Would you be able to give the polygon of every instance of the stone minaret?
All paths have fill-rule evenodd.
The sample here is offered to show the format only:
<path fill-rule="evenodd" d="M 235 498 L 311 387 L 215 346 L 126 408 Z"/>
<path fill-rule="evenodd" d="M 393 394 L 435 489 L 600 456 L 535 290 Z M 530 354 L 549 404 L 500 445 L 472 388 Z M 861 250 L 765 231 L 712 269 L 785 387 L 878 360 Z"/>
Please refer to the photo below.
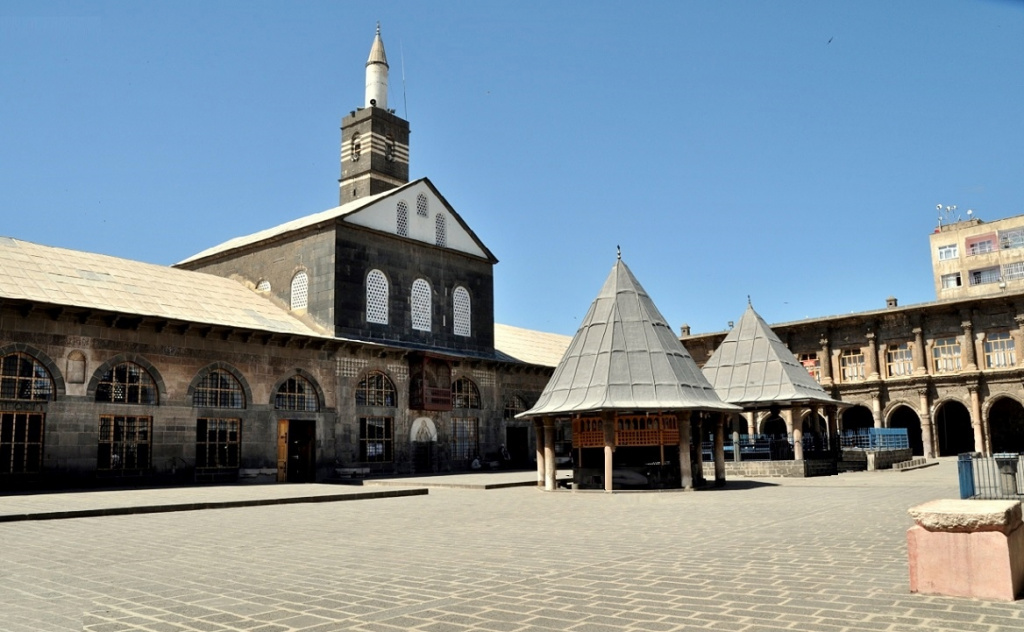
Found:
<path fill-rule="evenodd" d="M 395 188 L 409 181 L 409 157 L 408 144 L 410 131 L 408 122 L 396 116 L 387 106 L 389 68 L 378 24 L 366 66 L 364 105 L 343 118 L 341 126 L 341 153 L 340 204 Z"/>

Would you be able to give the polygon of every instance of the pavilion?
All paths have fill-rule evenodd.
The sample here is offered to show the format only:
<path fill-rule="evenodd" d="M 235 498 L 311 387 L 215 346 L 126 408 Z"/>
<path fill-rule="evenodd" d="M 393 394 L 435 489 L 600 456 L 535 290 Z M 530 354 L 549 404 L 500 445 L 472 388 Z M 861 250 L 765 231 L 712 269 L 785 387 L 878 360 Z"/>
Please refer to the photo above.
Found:
<path fill-rule="evenodd" d="M 620 256 L 534 407 L 516 416 L 535 420 L 537 442 L 538 484 L 549 490 L 555 489 L 555 461 L 554 442 L 556 421 L 572 420 L 574 482 L 579 486 L 601 488 L 611 492 L 616 485 L 694 488 L 694 454 L 699 468 L 699 441 L 695 449 L 691 437 L 691 414 L 695 411 L 718 413 L 740 412 L 740 408 L 722 401 Z M 724 483 L 723 419 L 719 416 L 716 443 L 716 482 Z"/>

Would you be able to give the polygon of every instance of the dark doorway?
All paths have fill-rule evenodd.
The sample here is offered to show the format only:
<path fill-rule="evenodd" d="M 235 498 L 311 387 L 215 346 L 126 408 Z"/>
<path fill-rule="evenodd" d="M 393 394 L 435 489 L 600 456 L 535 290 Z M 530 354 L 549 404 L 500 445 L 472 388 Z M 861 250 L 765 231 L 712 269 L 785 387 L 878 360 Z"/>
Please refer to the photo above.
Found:
<path fill-rule="evenodd" d="M 891 414 L 889 420 L 889 428 L 905 428 L 907 431 L 908 441 L 913 456 L 924 456 L 924 450 L 920 420 L 916 412 L 907 406 L 898 406 Z"/>
<path fill-rule="evenodd" d="M 785 422 L 781 417 L 775 416 L 767 419 L 763 422 L 761 434 L 771 436 L 775 438 L 783 438 L 788 437 L 787 427 Z"/>
<path fill-rule="evenodd" d="M 990 409 L 988 415 L 992 449 L 993 453 L 1010 452 L 1017 453 L 1024 452 L 1024 406 L 1009 397 L 1000 398 Z"/>
<path fill-rule="evenodd" d="M 511 464 L 515 467 L 526 467 L 530 464 L 532 455 L 529 437 L 529 428 L 520 426 L 508 426 L 506 429 L 506 447 L 509 453 Z"/>
<path fill-rule="evenodd" d="M 841 421 L 841 429 L 843 433 L 867 429 L 874 427 L 874 420 L 870 409 L 864 406 L 854 406 L 842 412 Z"/>
<path fill-rule="evenodd" d="M 315 482 L 315 420 L 289 420 L 288 429 L 287 482 L 298 483 Z"/>
<path fill-rule="evenodd" d="M 413 447 L 413 462 L 414 472 L 418 474 L 429 473 L 434 472 L 434 447 L 435 443 L 432 441 L 414 441 L 412 445 Z"/>
<path fill-rule="evenodd" d="M 935 417 L 936 434 L 938 434 L 939 456 L 950 456 L 962 453 L 975 451 L 974 435 L 969 412 L 963 404 L 955 401 L 949 401 L 942 404 L 937 411 Z"/>

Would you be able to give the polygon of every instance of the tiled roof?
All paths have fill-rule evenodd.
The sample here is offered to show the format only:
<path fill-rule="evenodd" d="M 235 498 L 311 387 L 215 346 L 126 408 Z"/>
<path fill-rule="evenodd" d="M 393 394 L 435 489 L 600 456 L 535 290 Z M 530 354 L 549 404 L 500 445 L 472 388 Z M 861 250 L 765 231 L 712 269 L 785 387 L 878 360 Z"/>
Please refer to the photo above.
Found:
<path fill-rule="evenodd" d="M 41 245 L 0 236 L 0 297 L 56 305 L 170 319 L 194 323 L 298 335 L 323 336 L 271 301 L 231 279 L 108 256 Z"/>
<path fill-rule="evenodd" d="M 564 354 L 573 338 L 569 336 L 526 329 L 495 323 L 494 328 L 494 344 L 498 359 L 508 361 L 517 361 L 540 366 L 555 367 Z"/>
<path fill-rule="evenodd" d="M 749 305 L 738 324 L 730 331 L 703 368 L 703 372 L 723 400 L 748 408 L 776 404 L 783 406 L 804 403 L 837 404 L 798 361 L 792 353 L 758 314 Z"/>
<path fill-rule="evenodd" d="M 740 410 L 732 405 L 722 402 L 642 287 L 623 262 L 618 259 L 535 406 L 518 417 L 532 417 L 606 410 L 636 410 L 657 411 L 680 410 Z"/>

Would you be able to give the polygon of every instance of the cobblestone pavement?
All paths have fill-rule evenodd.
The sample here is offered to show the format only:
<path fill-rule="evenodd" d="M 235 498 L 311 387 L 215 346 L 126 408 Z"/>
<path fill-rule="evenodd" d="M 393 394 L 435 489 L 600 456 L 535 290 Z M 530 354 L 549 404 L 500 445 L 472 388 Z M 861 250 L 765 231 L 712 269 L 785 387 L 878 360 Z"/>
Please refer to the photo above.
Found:
<path fill-rule="evenodd" d="M 92 632 L 259 631 L 493 631 L 734 630 L 739 632 L 913 630 L 1020 632 L 1024 627 L 1024 602 L 1002 603 L 909 594 L 905 539 L 909 507 L 931 499 L 956 496 L 956 464 L 947 460 L 938 466 L 904 473 L 875 472 L 816 479 L 739 479 L 723 490 L 655 493 L 543 492 L 522 486 L 495 490 L 434 488 L 427 496 L 6 523 L 0 526 L 0 631 L 85 630 Z"/>

